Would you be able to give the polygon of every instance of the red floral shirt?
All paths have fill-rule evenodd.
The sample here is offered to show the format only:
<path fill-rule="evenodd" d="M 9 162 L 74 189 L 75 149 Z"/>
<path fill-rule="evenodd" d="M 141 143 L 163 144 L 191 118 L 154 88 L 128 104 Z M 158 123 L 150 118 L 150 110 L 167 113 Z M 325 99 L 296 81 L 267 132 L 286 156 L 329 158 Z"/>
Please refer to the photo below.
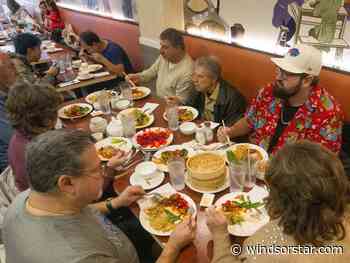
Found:
<path fill-rule="evenodd" d="M 341 147 L 341 139 L 342 123 L 344 116 L 339 104 L 335 100 L 326 90 L 318 86 L 314 86 L 308 99 L 298 110 L 293 118 L 280 136 L 276 145 L 272 150 L 273 154 L 284 145 L 289 142 L 295 142 L 304 139 L 321 143 L 333 152 L 338 153 Z M 270 141 L 274 134 L 281 115 L 282 104 L 282 100 L 273 96 L 273 86 L 269 84 L 259 92 L 258 96 L 254 99 L 246 113 L 246 118 L 250 127 L 253 131 L 251 138 L 252 142 L 268 150 Z"/>

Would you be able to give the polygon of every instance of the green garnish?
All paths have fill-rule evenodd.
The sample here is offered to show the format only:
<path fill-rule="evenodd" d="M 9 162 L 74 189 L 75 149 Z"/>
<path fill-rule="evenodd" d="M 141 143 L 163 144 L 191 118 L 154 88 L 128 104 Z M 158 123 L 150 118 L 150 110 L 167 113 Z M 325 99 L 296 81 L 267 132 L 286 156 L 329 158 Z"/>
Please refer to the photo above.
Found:
<path fill-rule="evenodd" d="M 111 141 L 112 144 L 122 144 L 126 143 L 125 140 L 117 138 L 112 138 Z"/>
<path fill-rule="evenodd" d="M 251 201 L 248 195 L 247 199 L 242 195 L 238 201 L 234 200 L 232 202 L 236 205 L 242 208 L 249 209 L 254 209 L 264 205 L 262 202 L 251 202 Z"/>
<path fill-rule="evenodd" d="M 166 209 L 164 209 L 165 212 L 168 218 L 171 223 L 174 223 L 182 219 L 181 218 L 180 216 L 177 216 L 171 212 Z"/>
<path fill-rule="evenodd" d="M 231 163 L 238 163 L 239 161 L 237 157 L 236 156 L 233 151 L 229 150 L 226 152 L 226 153 L 228 161 Z"/>

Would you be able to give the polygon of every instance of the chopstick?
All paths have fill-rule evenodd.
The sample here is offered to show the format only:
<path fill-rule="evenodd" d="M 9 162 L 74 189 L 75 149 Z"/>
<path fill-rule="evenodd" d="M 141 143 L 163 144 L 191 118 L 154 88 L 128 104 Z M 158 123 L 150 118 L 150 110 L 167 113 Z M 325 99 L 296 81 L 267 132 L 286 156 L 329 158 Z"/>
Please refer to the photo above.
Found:
<path fill-rule="evenodd" d="M 122 73 L 127 81 L 134 87 L 138 87 L 136 85 L 131 79 L 127 78 L 126 79 L 127 75 L 124 71 Z"/>
<path fill-rule="evenodd" d="M 232 144 L 232 143 L 228 135 L 226 135 L 227 143 Z M 222 124 L 224 129 L 226 129 L 226 124 L 225 126 L 224 120 L 222 120 Z"/>

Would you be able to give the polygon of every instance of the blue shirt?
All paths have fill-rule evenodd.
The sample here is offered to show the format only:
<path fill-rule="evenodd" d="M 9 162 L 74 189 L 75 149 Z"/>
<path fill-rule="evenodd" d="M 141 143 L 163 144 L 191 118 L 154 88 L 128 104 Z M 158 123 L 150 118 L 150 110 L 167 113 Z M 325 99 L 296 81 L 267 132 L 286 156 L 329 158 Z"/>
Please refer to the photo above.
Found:
<path fill-rule="evenodd" d="M 0 172 L 1 172 L 7 167 L 8 163 L 8 159 L 7 152 L 9 144 L 13 131 L 13 130 L 6 115 L 5 106 L 6 96 L 0 94 Z"/>
<path fill-rule="evenodd" d="M 121 46 L 118 45 L 112 42 L 108 41 L 108 45 L 107 46 L 102 53 L 102 55 L 115 65 L 121 64 L 125 66 L 124 67 L 126 73 L 130 73 L 134 72 L 133 68 L 128 56 Z"/>

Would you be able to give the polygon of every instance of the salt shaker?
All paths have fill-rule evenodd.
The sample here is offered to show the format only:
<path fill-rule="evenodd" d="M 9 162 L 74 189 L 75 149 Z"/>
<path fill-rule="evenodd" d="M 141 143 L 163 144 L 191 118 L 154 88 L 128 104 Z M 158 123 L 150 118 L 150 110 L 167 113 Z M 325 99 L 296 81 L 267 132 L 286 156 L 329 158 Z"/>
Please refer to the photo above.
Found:
<path fill-rule="evenodd" d="M 206 136 L 206 142 L 209 143 L 213 141 L 214 137 L 213 131 L 212 130 L 210 126 L 211 126 L 211 123 L 209 121 L 205 121 L 207 122 L 204 122 L 204 128 Z"/>
<path fill-rule="evenodd" d="M 206 143 L 206 136 L 205 127 L 198 127 L 196 130 L 195 138 L 197 142 L 203 145 L 207 144 Z"/>

